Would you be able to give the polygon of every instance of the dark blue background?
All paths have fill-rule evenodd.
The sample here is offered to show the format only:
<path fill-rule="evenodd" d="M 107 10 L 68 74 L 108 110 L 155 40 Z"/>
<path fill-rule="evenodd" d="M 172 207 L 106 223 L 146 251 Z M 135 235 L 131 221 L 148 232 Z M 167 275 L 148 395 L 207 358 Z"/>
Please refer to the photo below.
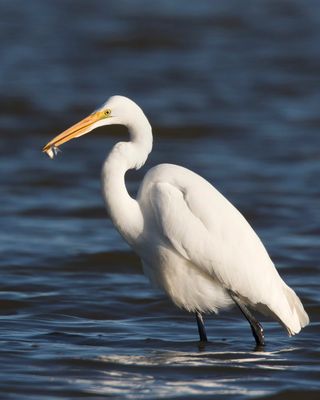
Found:
<path fill-rule="evenodd" d="M 26 1 L 9 0 L 0 2 L 0 83 L 1 174 L 0 245 L 1 290 L 0 295 L 0 391 L 7 398 L 45 399 L 86 397 L 139 398 L 239 398 L 280 395 L 284 398 L 301 398 L 303 391 L 320 390 L 319 349 L 319 269 L 320 77 L 320 4 L 317 0 L 273 1 L 199 1 L 171 0 L 164 1 L 40 0 Z M 274 321 L 264 323 L 268 344 L 265 353 L 254 352 L 250 328 L 237 311 L 206 318 L 210 342 L 205 351 L 198 351 L 196 325 L 192 316 L 176 309 L 150 286 L 141 273 L 140 265 L 107 219 L 100 191 L 100 168 L 106 154 L 115 142 L 126 137 L 125 129 L 105 128 L 64 146 L 57 160 L 51 161 L 41 153 L 42 146 L 58 133 L 89 113 L 114 93 L 132 97 L 146 112 L 154 129 L 154 150 L 144 170 L 128 174 L 128 187 L 133 194 L 147 168 L 159 162 L 172 162 L 189 167 L 208 179 L 241 210 L 260 235 L 282 275 L 301 297 L 313 322 L 298 336 L 290 339 Z"/>

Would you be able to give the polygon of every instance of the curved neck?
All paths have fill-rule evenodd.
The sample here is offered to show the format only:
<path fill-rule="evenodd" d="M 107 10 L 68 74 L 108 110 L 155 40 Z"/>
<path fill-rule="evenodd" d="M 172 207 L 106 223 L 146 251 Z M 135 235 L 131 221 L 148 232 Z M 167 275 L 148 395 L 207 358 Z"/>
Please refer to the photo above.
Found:
<path fill-rule="evenodd" d="M 138 169 L 144 164 L 152 148 L 152 132 L 149 123 L 140 126 L 130 127 L 131 142 L 121 142 L 116 144 L 111 151 L 104 163 L 102 171 L 102 177 L 103 193 L 107 210 L 113 223 L 120 233 L 129 244 L 133 244 L 143 231 L 144 222 L 139 203 L 129 195 L 125 183 L 125 175 L 126 171 L 133 168 Z"/>

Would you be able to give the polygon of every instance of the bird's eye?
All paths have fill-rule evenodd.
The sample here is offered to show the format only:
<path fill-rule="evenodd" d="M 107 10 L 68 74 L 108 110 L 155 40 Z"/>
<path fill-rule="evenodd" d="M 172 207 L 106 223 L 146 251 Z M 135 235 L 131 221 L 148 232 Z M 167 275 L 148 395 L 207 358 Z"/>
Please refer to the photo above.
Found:
<path fill-rule="evenodd" d="M 104 110 L 104 114 L 106 118 L 107 117 L 110 116 L 111 112 L 111 109 L 108 109 Z"/>

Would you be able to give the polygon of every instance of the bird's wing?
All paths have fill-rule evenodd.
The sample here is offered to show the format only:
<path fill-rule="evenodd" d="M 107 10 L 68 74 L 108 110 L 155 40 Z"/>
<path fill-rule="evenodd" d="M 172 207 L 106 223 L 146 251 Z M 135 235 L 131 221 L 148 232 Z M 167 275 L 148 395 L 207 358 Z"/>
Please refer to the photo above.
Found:
<path fill-rule="evenodd" d="M 173 249 L 200 269 L 214 278 L 225 288 L 238 294 L 253 304 L 265 301 L 272 286 L 279 280 L 279 276 L 263 245 L 258 237 L 242 215 L 217 191 L 207 182 L 201 179 L 195 180 L 192 185 L 179 186 L 172 182 L 158 182 L 153 184 L 149 194 L 153 214 L 160 237 L 171 245 Z"/>

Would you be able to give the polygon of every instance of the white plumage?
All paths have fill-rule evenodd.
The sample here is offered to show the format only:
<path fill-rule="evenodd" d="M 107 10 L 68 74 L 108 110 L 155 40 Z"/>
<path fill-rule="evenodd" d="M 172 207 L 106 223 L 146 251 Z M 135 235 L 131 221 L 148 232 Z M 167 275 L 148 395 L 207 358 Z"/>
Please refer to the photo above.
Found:
<path fill-rule="evenodd" d="M 293 290 L 286 285 L 279 275 L 266 250 L 259 238 L 240 212 L 207 181 L 190 170 L 176 165 L 162 164 L 150 169 L 142 182 L 136 201 L 130 197 L 125 187 L 125 174 L 128 169 L 139 168 L 144 164 L 152 148 L 152 132 L 150 124 L 141 109 L 133 101 L 121 96 L 113 96 L 99 110 L 55 138 L 43 150 L 52 154 L 52 149 L 73 138 L 89 132 L 98 126 L 113 124 L 122 124 L 128 127 L 131 141 L 116 144 L 105 161 L 102 173 L 103 191 L 107 209 L 115 226 L 141 258 L 145 273 L 154 285 L 161 288 L 177 306 L 196 313 L 201 339 L 206 339 L 201 312 L 215 312 L 228 307 L 236 302 L 249 321 L 258 345 L 263 343 L 263 333 L 260 339 L 255 327 L 255 322 L 262 329 L 245 307 L 248 306 L 274 318 L 282 324 L 291 336 L 297 333 L 310 321 L 301 302 Z"/>

